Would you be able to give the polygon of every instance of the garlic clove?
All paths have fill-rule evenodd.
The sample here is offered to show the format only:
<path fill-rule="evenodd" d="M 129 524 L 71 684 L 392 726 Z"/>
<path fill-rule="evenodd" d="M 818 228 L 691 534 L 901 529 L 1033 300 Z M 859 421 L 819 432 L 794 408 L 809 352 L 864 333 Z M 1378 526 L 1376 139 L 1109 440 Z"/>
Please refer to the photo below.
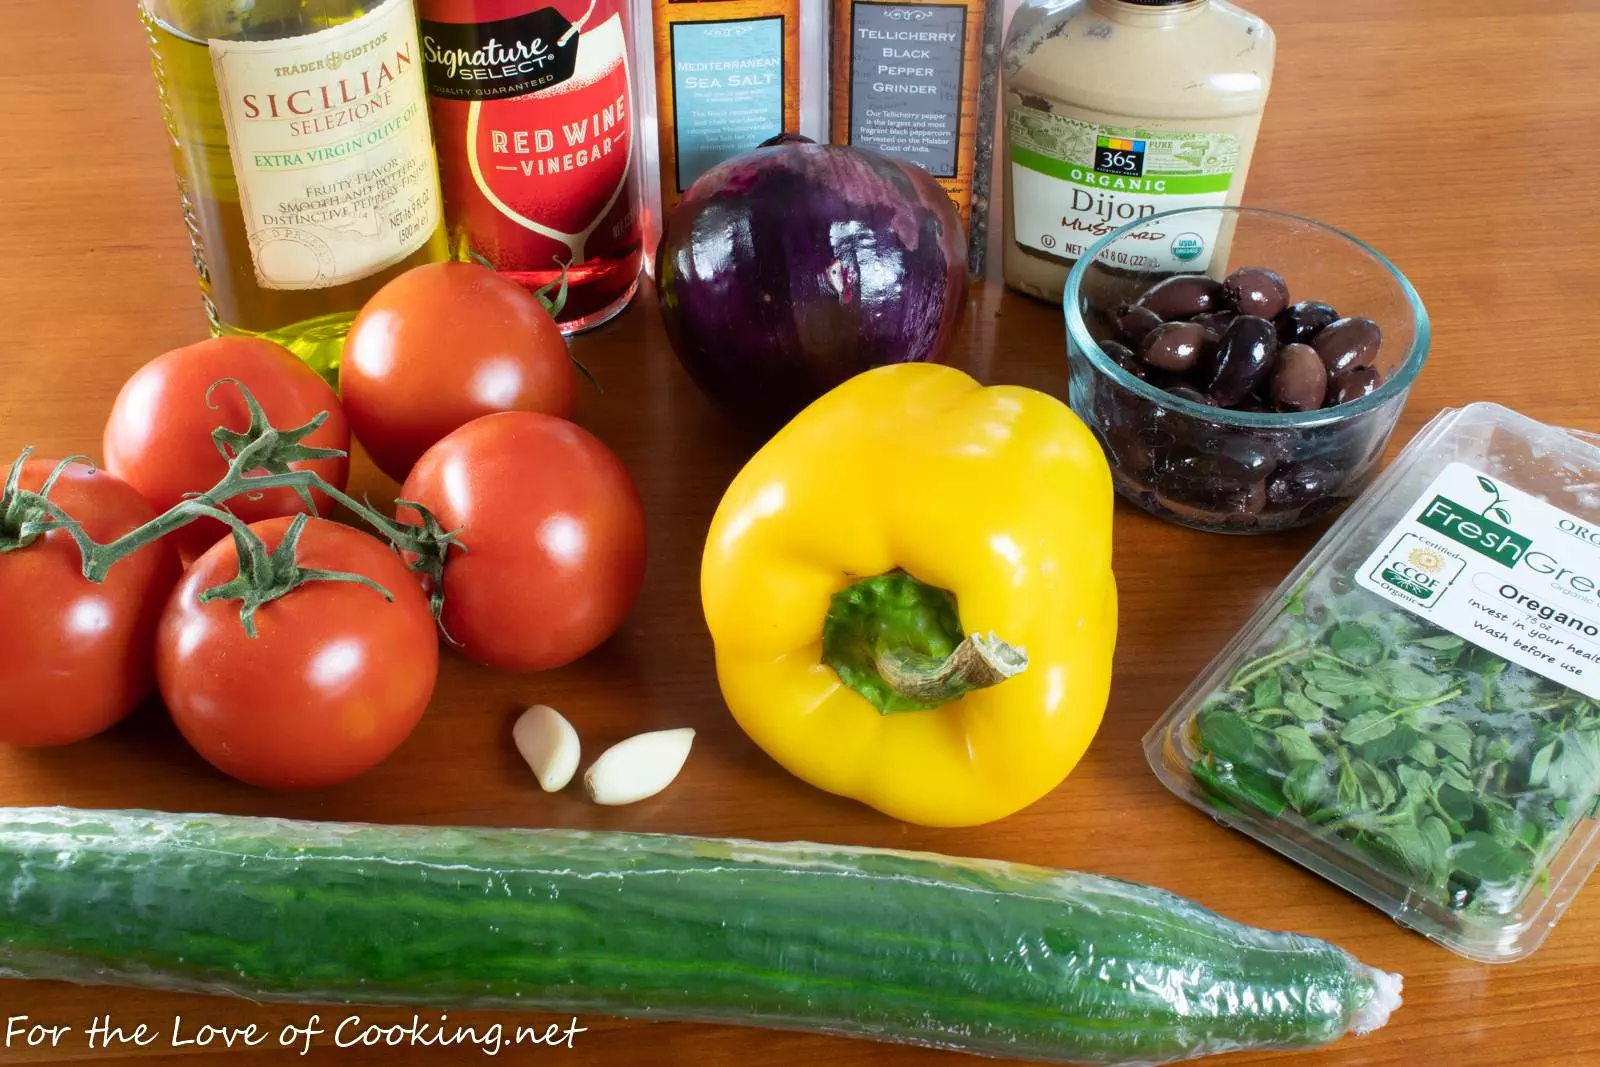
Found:
<path fill-rule="evenodd" d="M 595 804 L 620 805 L 633 803 L 655 795 L 672 783 L 686 762 L 695 734 L 693 728 L 678 728 L 639 734 L 617 743 L 601 754 L 587 770 L 584 777 L 585 788 Z"/>
<path fill-rule="evenodd" d="M 580 761 L 580 742 L 574 727 L 557 710 L 545 705 L 535 705 L 523 712 L 514 725 L 513 738 L 519 752 L 529 765 L 545 792 L 555 792 L 565 787 L 574 777 Z"/>

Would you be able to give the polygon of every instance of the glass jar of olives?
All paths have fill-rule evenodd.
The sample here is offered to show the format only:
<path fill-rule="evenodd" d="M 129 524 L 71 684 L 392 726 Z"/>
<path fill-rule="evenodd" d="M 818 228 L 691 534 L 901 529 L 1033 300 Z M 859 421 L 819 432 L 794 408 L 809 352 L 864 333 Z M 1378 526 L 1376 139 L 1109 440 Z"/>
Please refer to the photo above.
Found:
<path fill-rule="evenodd" d="M 1125 225 L 1089 248 L 1067 278 L 1065 298 L 1071 406 L 1096 434 L 1110 461 L 1117 492 L 1146 511 L 1182 525 L 1221 532 L 1268 532 L 1301 526 L 1340 508 L 1368 484 L 1430 346 L 1428 315 L 1408 280 L 1381 254 L 1344 232 L 1295 215 L 1255 208 L 1189 208 Z M 1149 235 L 1201 228 L 1231 232 L 1230 259 L 1213 261 L 1211 275 L 1127 266 L 1150 243 Z"/>

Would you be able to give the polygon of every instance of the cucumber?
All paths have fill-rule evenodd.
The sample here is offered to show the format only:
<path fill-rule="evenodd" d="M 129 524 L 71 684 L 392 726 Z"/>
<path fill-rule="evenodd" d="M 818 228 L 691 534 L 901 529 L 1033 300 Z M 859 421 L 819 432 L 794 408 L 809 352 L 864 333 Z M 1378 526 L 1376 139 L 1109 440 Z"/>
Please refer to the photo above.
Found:
<path fill-rule="evenodd" d="M 1398 1001 L 1399 981 L 1318 939 L 1245 927 L 1164 891 L 1102 877 L 999 862 L 837 846 L 602 832 L 374 826 L 211 815 L 16 807 L 0 816 L 0 972 L 12 976 L 243 995 L 252 999 L 585 1012 L 823 1031 L 1008 1057 L 1105 1063 L 1157 1062 L 1236 1049 L 1313 1046 L 1381 1026 Z"/>

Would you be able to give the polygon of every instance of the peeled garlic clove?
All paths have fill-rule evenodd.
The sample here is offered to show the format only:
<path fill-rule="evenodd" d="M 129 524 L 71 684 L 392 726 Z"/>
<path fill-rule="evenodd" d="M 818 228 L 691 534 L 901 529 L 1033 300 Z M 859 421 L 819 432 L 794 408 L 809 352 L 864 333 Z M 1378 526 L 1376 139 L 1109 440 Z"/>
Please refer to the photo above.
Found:
<path fill-rule="evenodd" d="M 549 706 L 535 705 L 523 712 L 514 725 L 513 738 L 518 750 L 533 771 L 544 791 L 551 792 L 559 791 L 571 781 L 577 770 L 580 759 L 580 741 L 575 729 L 559 712 Z"/>
<path fill-rule="evenodd" d="M 587 770 L 584 777 L 585 788 L 593 802 L 604 805 L 620 805 L 632 803 L 651 797 L 666 788 L 680 772 L 689 754 L 695 734 L 693 728 L 679 728 L 639 734 L 620 742 L 603 752 Z"/>

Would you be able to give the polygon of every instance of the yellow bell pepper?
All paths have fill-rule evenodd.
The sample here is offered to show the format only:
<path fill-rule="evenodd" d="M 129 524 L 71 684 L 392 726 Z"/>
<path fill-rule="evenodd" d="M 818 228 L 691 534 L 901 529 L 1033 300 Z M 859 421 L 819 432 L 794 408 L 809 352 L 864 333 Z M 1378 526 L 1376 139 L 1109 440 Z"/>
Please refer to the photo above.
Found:
<path fill-rule="evenodd" d="M 740 726 L 784 768 L 819 788 L 856 799 L 907 822 L 939 826 L 977 825 L 1019 811 L 1057 786 L 1080 759 L 1098 727 L 1108 695 L 1117 603 L 1111 564 L 1112 485 L 1106 462 L 1092 434 L 1063 403 L 1045 394 L 1016 386 L 986 387 L 948 366 L 909 362 L 859 374 L 812 404 L 756 454 L 731 484 L 712 522 L 702 564 L 702 597 L 723 696 Z"/>

